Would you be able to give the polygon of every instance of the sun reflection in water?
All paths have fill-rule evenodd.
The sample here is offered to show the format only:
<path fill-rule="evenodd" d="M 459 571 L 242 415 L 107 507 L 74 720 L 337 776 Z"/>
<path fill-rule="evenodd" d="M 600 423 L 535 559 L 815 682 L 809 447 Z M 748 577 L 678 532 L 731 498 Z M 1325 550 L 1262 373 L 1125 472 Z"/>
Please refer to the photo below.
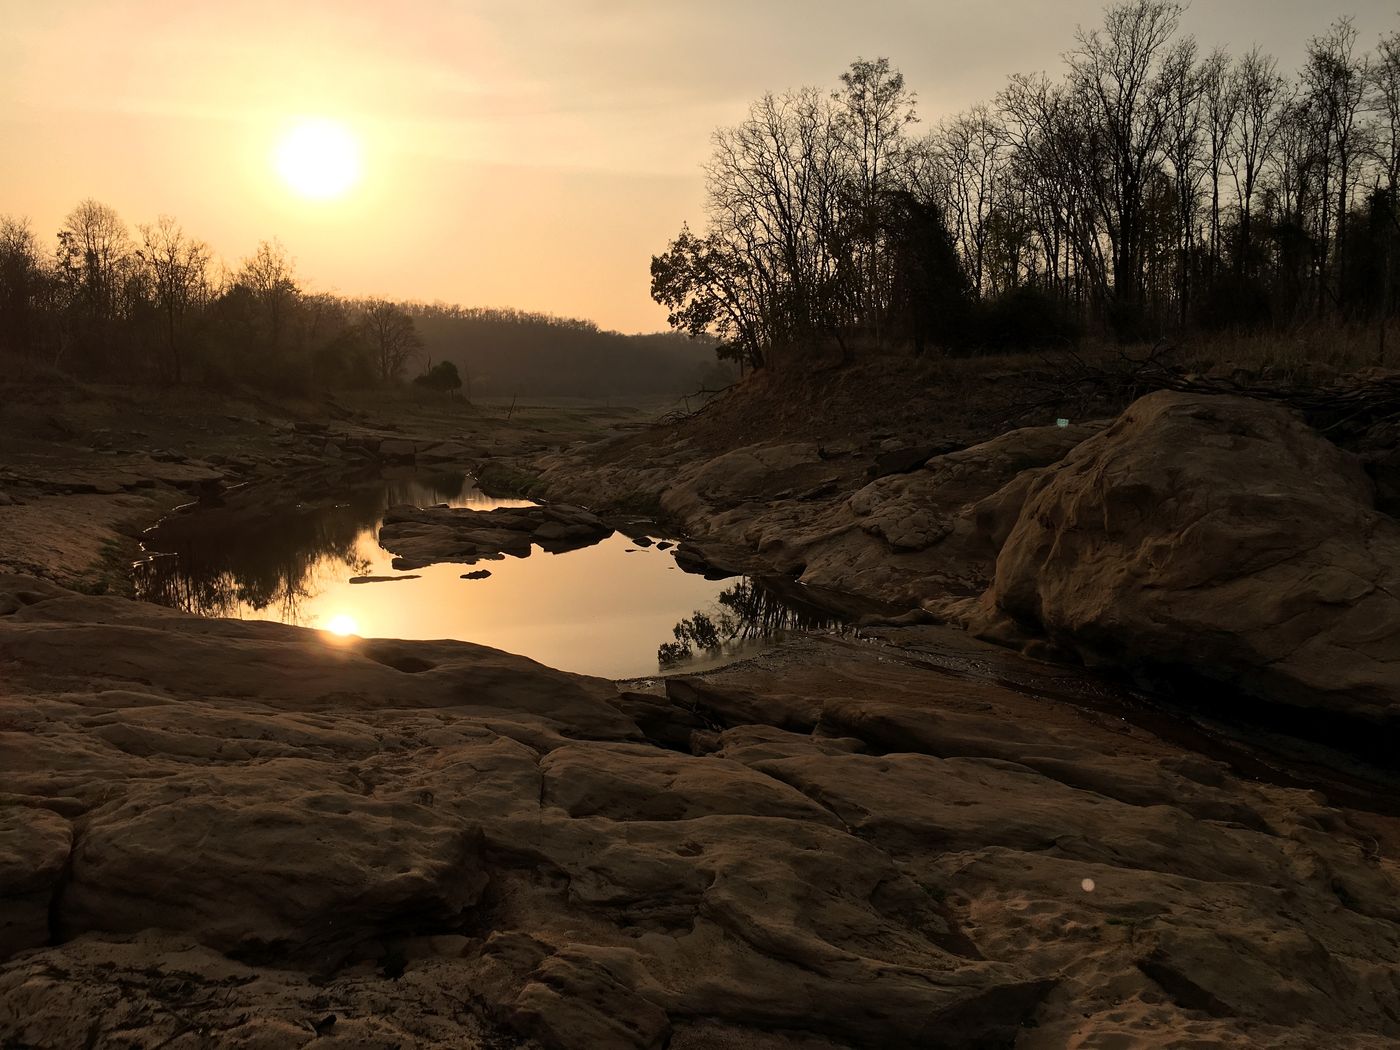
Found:
<path fill-rule="evenodd" d="M 331 617 L 325 624 L 323 629 L 337 636 L 346 637 L 358 635 L 359 629 L 356 620 L 347 614 L 339 614 Z"/>

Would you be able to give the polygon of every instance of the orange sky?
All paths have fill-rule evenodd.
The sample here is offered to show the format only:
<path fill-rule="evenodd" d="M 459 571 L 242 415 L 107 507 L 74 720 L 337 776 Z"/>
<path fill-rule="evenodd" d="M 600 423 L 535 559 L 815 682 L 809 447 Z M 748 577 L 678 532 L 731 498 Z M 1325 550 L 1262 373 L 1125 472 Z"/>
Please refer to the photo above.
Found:
<path fill-rule="evenodd" d="M 1055 68 L 1077 22 L 1095 23 L 1102 5 L 1084 0 L 889 0 L 858 5 L 847 1 L 517 0 L 510 2 L 263 0 L 0 1 L 0 213 L 28 216 L 47 244 L 72 205 L 89 195 L 114 206 L 131 225 L 169 212 L 233 264 L 265 237 L 280 237 L 307 284 L 319 290 L 533 309 L 586 318 L 626 332 L 664 328 L 664 312 L 648 296 L 648 261 L 687 219 L 699 224 L 703 162 L 712 128 L 741 118 L 746 102 L 764 91 L 808 83 L 831 84 L 852 57 L 889 55 L 919 93 L 926 120 L 991 96 L 1010 72 Z M 1354 13 L 1365 45 L 1397 21 L 1387 0 L 1364 0 L 1333 8 L 1292 0 L 1213 0 L 1187 13 L 1187 25 L 1206 45 L 1261 43 L 1291 69 L 1307 39 L 1340 12 Z M 364 178 L 346 198 L 313 203 L 294 195 L 274 172 L 272 156 L 280 137 L 301 116 L 342 120 L 364 142 Z"/>

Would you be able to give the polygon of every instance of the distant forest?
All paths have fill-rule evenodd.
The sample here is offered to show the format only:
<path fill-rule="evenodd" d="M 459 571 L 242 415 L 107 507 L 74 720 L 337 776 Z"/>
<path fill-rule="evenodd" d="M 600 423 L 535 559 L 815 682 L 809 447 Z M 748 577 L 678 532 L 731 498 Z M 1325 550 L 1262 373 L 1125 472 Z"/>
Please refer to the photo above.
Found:
<path fill-rule="evenodd" d="M 410 304 L 406 308 L 413 319 L 427 358 L 432 361 L 451 360 L 477 395 L 596 396 L 679 395 L 703 389 L 718 390 L 734 380 L 734 370 L 717 361 L 714 338 L 692 339 L 678 332 L 626 336 L 599 328 L 595 323 L 521 311 Z"/>
<path fill-rule="evenodd" d="M 728 384 L 732 369 L 716 360 L 713 340 L 668 333 L 632 336 L 602 330 L 592 322 L 514 311 L 349 298 L 306 290 L 282 244 L 267 240 L 233 270 L 217 262 L 210 247 L 168 216 L 131 231 L 112 207 L 87 199 L 68 215 L 49 249 L 27 221 L 0 215 L 0 353 L 26 358 L 86 379 L 126 382 L 199 383 L 217 387 L 243 384 L 283 393 L 395 384 L 416 378 L 432 389 L 476 396 L 676 396 Z"/>
<path fill-rule="evenodd" d="M 1205 49 L 1179 30 L 1184 6 L 1165 0 L 1134 0 L 1108 7 L 1102 26 L 1077 31 L 1058 74 L 1017 74 L 993 100 L 925 127 L 904 78 L 885 58 L 853 62 L 835 90 L 808 88 L 763 96 L 737 126 L 718 129 L 707 171 L 707 225 L 702 232 L 686 228 L 652 263 L 653 294 L 678 330 L 718 334 L 724 355 L 755 367 L 837 347 L 845 359 L 862 347 L 941 346 L 968 352 L 1063 344 L 1086 332 L 1132 342 L 1182 332 L 1370 324 L 1396 315 L 1400 238 L 1400 32 L 1390 32 L 1368 49 L 1345 17 L 1308 42 L 1303 68 L 1289 75 L 1257 47 L 1240 54 Z"/>

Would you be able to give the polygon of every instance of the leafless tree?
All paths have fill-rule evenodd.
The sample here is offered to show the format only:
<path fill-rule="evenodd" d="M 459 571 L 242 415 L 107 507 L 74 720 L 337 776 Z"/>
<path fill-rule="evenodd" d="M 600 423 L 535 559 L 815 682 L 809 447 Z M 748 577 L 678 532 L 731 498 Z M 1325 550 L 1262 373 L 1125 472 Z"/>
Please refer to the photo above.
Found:
<path fill-rule="evenodd" d="M 361 321 L 368 343 L 377 374 L 382 382 L 388 383 L 400 379 L 407 364 L 422 350 L 422 343 L 416 331 L 413 318 L 399 305 L 380 299 L 367 302 Z"/>
<path fill-rule="evenodd" d="M 1188 315 L 1191 280 L 1191 259 L 1195 241 L 1201 184 L 1207 172 L 1204 161 L 1207 153 L 1202 115 L 1204 88 L 1202 72 L 1195 62 L 1196 49 L 1193 41 L 1174 51 L 1162 74 L 1171 88 L 1166 152 L 1172 171 L 1176 205 L 1177 305 L 1178 323 L 1185 325 Z"/>
<path fill-rule="evenodd" d="M 189 236 L 174 218 L 162 214 L 156 223 L 140 226 L 141 242 L 138 255 L 146 267 L 155 305 L 162 319 L 169 376 L 177 384 L 183 381 L 187 355 L 184 344 L 188 319 L 209 302 L 211 295 L 209 270 L 212 254 L 207 244 Z"/>
<path fill-rule="evenodd" d="M 46 304 L 46 287 L 49 283 L 38 239 L 27 219 L 0 215 L 0 350 L 16 353 L 37 354 L 40 347 L 40 329 Z"/>
<path fill-rule="evenodd" d="M 1356 55 L 1356 31 L 1349 17 L 1335 21 L 1327 33 L 1309 42 L 1304 82 L 1312 101 L 1321 141 L 1322 207 L 1320 230 L 1322 260 L 1326 259 L 1333 202 L 1335 198 L 1335 252 L 1337 277 L 1335 293 L 1339 307 L 1344 293 L 1348 206 L 1354 183 L 1361 135 L 1357 120 L 1370 79 L 1367 56 Z M 1324 276 L 1319 282 L 1319 309 L 1324 310 L 1329 283 Z"/>
<path fill-rule="evenodd" d="M 255 252 L 244 261 L 235 278 L 235 284 L 247 289 L 258 309 L 266 345 L 265 350 L 274 355 L 283 349 L 288 337 L 291 315 L 301 294 L 296 281 L 294 264 L 280 241 L 275 239 L 260 242 Z"/>
<path fill-rule="evenodd" d="M 843 164 L 841 119 L 831 98 L 813 88 L 780 95 L 766 95 L 753 106 L 745 122 L 715 133 L 713 155 L 706 172 L 710 228 L 748 260 L 756 303 L 770 345 L 814 341 L 824 332 L 838 334 L 848 322 L 839 293 L 842 271 L 850 266 L 850 255 L 845 249 Z"/>
<path fill-rule="evenodd" d="M 853 262 L 851 311 L 878 339 L 889 307 L 888 291 L 891 286 L 891 257 L 884 243 L 881 217 L 883 200 L 908 184 L 909 144 L 907 129 L 917 122 L 914 94 L 907 89 L 902 73 L 892 67 L 887 57 L 873 60 L 857 59 L 841 76 L 842 89 L 833 94 L 840 158 L 846 168 L 840 181 L 848 198 L 848 248 Z"/>
<path fill-rule="evenodd" d="M 1180 65 L 1171 54 L 1171 40 L 1178 30 L 1183 7 L 1168 0 L 1135 0 L 1107 9 L 1104 28 L 1078 32 L 1076 48 L 1068 55 L 1070 81 L 1096 134 L 1103 139 L 1103 172 L 1088 186 L 1111 247 L 1114 298 L 1120 304 L 1134 310 L 1141 302 L 1144 259 L 1144 195 L 1149 179 L 1160 169 L 1164 156 L 1174 91 L 1169 72 Z"/>
<path fill-rule="evenodd" d="M 973 287 L 980 294 L 985 288 L 984 273 L 989 227 L 994 205 L 1002 194 L 1009 146 L 1007 131 L 986 106 L 978 106 L 941 124 L 926 141 L 944 189 L 941 196 L 948 213 L 948 224 L 958 244 Z"/>
<path fill-rule="evenodd" d="M 1236 122 L 1238 118 L 1240 101 L 1237 82 L 1229 55 L 1222 49 L 1217 48 L 1205 59 L 1201 70 L 1204 128 L 1208 149 L 1208 168 L 1207 181 L 1211 196 L 1209 227 L 1209 247 L 1210 273 L 1213 277 L 1219 265 L 1221 241 L 1220 234 L 1220 185 L 1225 169 L 1231 165 Z"/>
<path fill-rule="evenodd" d="M 1280 119 L 1286 104 L 1286 84 L 1276 71 L 1276 62 L 1256 47 L 1244 56 L 1234 73 L 1239 106 L 1231 158 L 1231 167 L 1239 208 L 1239 240 L 1236 258 L 1237 271 L 1244 274 L 1250 269 L 1251 231 L 1254 198 L 1258 183 L 1280 128 Z"/>
<path fill-rule="evenodd" d="M 93 317 L 100 320 L 110 320 L 116 317 L 121 271 L 130 251 L 131 242 L 125 225 L 112 207 L 87 198 L 69 213 L 59 234 L 59 255 L 60 263 L 74 290 Z"/>

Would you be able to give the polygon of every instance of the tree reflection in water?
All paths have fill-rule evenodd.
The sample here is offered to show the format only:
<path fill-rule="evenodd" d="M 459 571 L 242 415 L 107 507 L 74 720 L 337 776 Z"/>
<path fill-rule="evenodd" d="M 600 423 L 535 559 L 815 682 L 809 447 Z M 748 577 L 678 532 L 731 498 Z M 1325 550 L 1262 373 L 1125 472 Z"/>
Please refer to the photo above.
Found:
<path fill-rule="evenodd" d="M 736 644 L 773 637 L 784 631 L 824 629 L 838 625 L 839 620 L 817 608 L 782 598 L 758 581 L 746 577 L 717 596 L 717 606 L 710 610 L 698 610 L 690 617 L 681 620 L 673 628 L 674 641 L 659 645 L 657 656 L 660 668 L 670 668 L 697 658 L 697 654 L 715 656 Z"/>
<path fill-rule="evenodd" d="M 359 575 L 368 570 L 368 562 L 359 552 L 361 543 L 373 538 L 386 507 L 399 504 L 427 505 L 458 500 L 467 486 L 465 478 L 455 475 L 446 477 L 382 478 L 367 482 L 339 482 L 315 492 L 304 492 L 298 502 L 269 503 L 265 494 L 250 494 L 221 506 L 203 508 L 167 519 L 148 536 L 145 545 L 154 556 L 134 568 L 134 586 L 137 598 L 205 616 L 238 616 L 243 609 L 263 610 L 274 607 L 283 622 L 300 623 L 300 605 L 313 595 L 316 581 L 333 568 L 338 575 Z"/>

